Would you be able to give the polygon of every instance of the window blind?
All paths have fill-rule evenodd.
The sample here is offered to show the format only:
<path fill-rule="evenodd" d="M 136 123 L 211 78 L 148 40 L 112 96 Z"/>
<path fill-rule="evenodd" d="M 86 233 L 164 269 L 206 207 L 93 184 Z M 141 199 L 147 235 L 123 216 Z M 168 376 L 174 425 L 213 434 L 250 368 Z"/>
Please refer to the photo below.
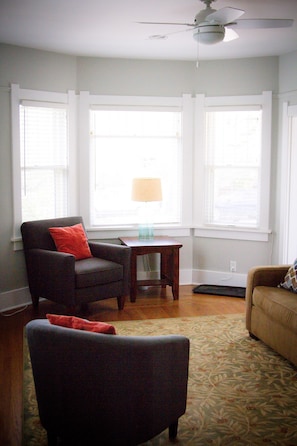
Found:
<path fill-rule="evenodd" d="M 68 118 L 67 107 L 60 104 L 51 104 L 23 101 L 20 105 L 20 140 L 21 162 L 22 200 L 22 221 L 63 216 L 67 215 L 68 189 Z"/>

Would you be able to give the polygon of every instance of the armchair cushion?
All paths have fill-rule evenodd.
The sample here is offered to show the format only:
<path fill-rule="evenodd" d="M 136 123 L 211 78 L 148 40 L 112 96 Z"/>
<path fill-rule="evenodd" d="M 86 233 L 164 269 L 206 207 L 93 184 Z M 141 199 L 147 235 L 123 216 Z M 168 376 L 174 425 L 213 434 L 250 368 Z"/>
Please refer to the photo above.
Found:
<path fill-rule="evenodd" d="M 52 314 L 46 314 L 47 318 L 52 325 L 56 325 L 68 328 L 77 329 L 91 332 L 109 334 L 116 334 L 115 327 L 110 324 L 98 321 L 91 321 L 77 317 L 73 316 L 69 316 Z"/>
<path fill-rule="evenodd" d="M 114 262 L 96 257 L 85 259 L 75 262 L 75 266 L 76 288 L 83 288 L 90 287 L 102 284 L 110 283 L 118 281 L 123 280 L 123 266 Z"/>
<path fill-rule="evenodd" d="M 89 247 L 88 240 L 83 227 L 81 223 L 72 226 L 58 227 L 50 227 L 49 231 L 54 241 L 56 247 L 58 251 L 71 254 L 75 256 L 76 260 L 79 260 L 92 257 L 92 255 Z"/>

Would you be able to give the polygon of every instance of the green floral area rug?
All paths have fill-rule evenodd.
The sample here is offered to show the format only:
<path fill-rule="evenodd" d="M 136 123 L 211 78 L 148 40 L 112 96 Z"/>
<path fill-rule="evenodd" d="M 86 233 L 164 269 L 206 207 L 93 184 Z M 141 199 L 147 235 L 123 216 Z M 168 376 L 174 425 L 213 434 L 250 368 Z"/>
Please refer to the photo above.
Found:
<path fill-rule="evenodd" d="M 221 446 L 260 445 L 264 444 L 286 446 L 297 446 L 297 370 L 290 363 L 260 342 L 250 338 L 246 329 L 243 315 L 223 315 L 218 316 L 192 317 L 136 321 L 114 322 L 118 335 L 143 335 L 182 334 L 190 338 L 190 356 L 188 390 L 187 411 L 180 419 L 176 443 L 181 446 L 203 446 L 210 445 Z M 25 345 L 24 382 L 24 412 L 23 445 L 43 446 L 47 444 L 45 430 L 40 426 L 28 351 Z M 167 430 L 145 444 L 149 446 L 162 446 L 170 445 Z"/>

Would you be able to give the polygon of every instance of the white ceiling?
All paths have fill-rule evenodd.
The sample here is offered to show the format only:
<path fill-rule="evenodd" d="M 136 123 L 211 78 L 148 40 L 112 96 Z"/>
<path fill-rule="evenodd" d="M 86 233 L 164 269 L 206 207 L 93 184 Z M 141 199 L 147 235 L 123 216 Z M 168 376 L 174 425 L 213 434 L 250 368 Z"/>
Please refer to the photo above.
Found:
<path fill-rule="evenodd" d="M 198 0 L 0 0 L 0 42 L 10 44 L 74 55 L 101 57 L 174 60 L 197 60 L 197 46 L 192 36 L 192 31 L 170 34 L 166 40 L 154 40 L 148 38 L 152 35 L 161 35 L 185 29 L 183 27 L 163 25 L 141 25 L 135 22 L 144 21 L 173 22 L 192 23 L 197 12 L 205 8 L 205 4 Z M 272 29 L 238 29 L 239 39 L 227 43 L 223 42 L 213 45 L 199 45 L 199 60 L 269 56 L 285 54 L 297 50 L 297 0 L 216 0 L 211 6 L 218 10 L 227 6 L 243 9 L 246 13 L 240 18 L 288 18 L 296 20 L 292 28 Z"/>

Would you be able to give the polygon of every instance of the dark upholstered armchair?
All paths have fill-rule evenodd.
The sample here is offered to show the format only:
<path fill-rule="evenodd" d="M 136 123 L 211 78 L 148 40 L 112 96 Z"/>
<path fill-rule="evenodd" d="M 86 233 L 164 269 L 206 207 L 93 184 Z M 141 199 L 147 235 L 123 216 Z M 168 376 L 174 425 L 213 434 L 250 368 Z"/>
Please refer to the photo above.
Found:
<path fill-rule="evenodd" d="M 72 314 L 77 305 L 109 298 L 116 297 L 118 301 L 118 309 L 124 309 L 125 297 L 129 294 L 130 272 L 130 249 L 121 245 L 106 243 L 100 243 L 88 241 L 89 248 L 93 257 L 80 260 L 76 260 L 75 256 L 67 253 L 57 251 L 56 246 L 49 231 L 49 227 L 66 227 L 84 223 L 81 217 L 67 217 L 54 219 L 26 222 L 22 224 L 21 229 L 30 292 L 34 306 L 38 306 L 39 296 L 65 305 Z"/>
<path fill-rule="evenodd" d="M 183 336 L 173 335 L 139 337 L 99 334 L 52 325 L 45 319 L 36 319 L 27 324 L 26 331 L 31 360 L 41 425 L 47 430 L 49 445 L 61 444 L 74 446 L 105 445 L 133 446 L 147 441 L 169 427 L 169 438 L 174 439 L 177 434 L 178 420 L 185 412 L 186 406 L 189 354 L 189 339 Z"/>

